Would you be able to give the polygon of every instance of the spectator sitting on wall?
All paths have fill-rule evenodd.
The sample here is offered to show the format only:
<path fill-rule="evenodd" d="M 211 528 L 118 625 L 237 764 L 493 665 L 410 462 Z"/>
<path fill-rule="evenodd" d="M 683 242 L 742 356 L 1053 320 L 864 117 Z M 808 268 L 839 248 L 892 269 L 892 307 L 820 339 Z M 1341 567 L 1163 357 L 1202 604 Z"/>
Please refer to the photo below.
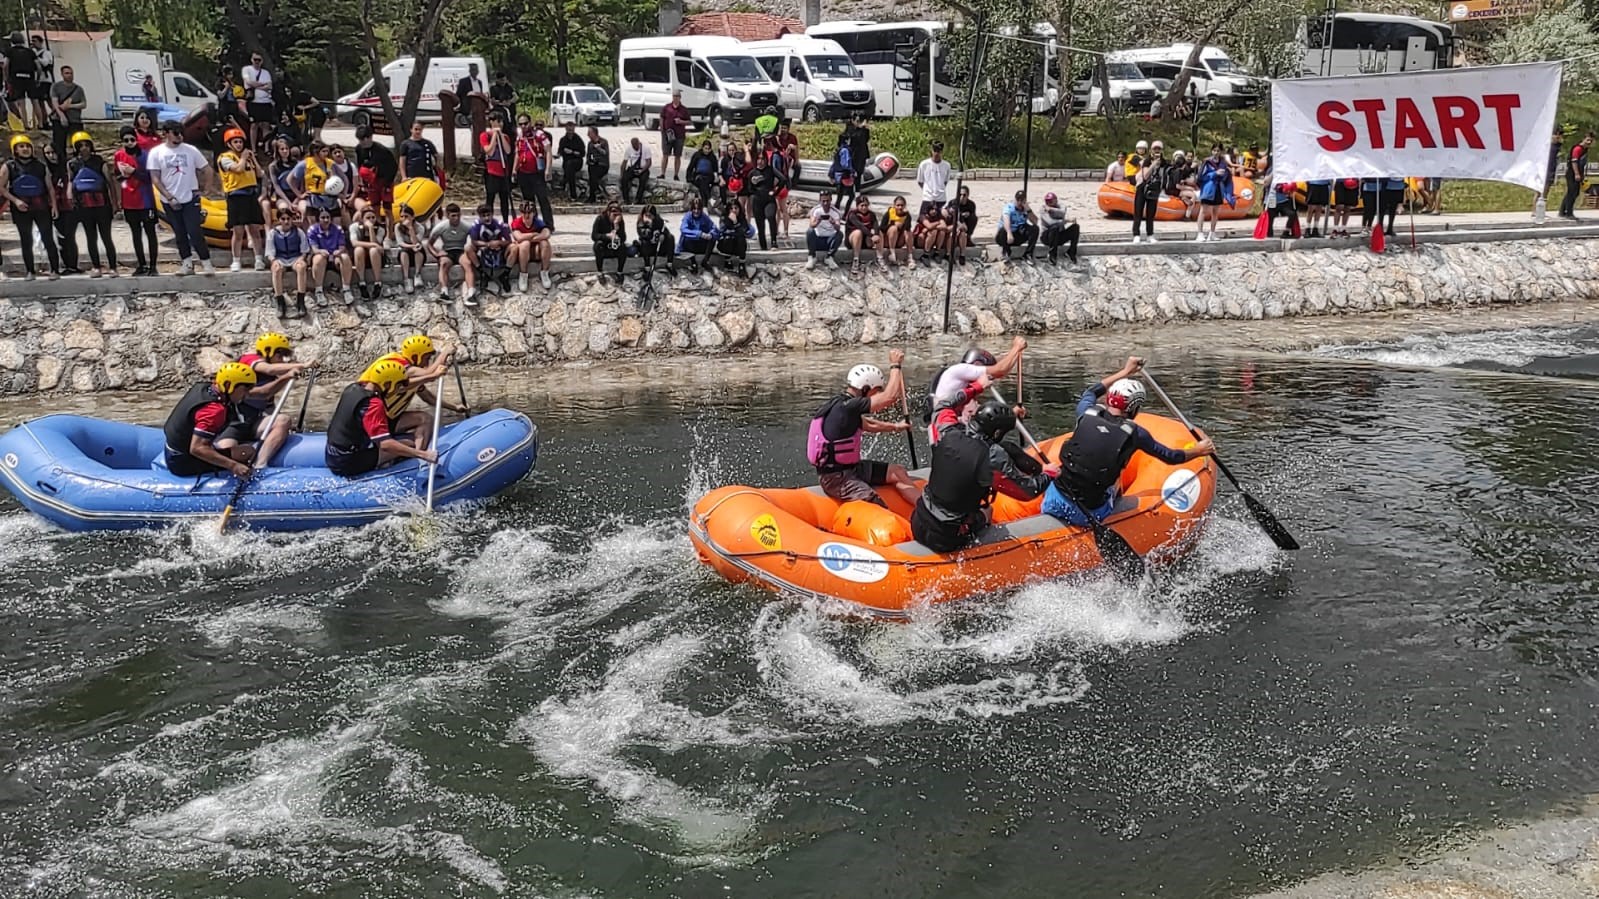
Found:
<path fill-rule="evenodd" d="M 1004 206 L 995 239 L 1002 251 L 1002 257 L 1006 262 L 1010 262 L 1012 248 L 1025 245 L 1024 259 L 1032 261 L 1039 234 L 1037 216 L 1029 206 L 1024 192 L 1016 191 L 1013 201 Z"/>
<path fill-rule="evenodd" d="M 967 264 L 966 252 L 971 246 L 971 238 L 976 228 L 979 218 L 975 202 L 970 198 L 970 188 L 963 185 L 958 190 L 957 198 L 949 204 L 945 212 L 945 218 L 950 224 L 951 229 L 950 242 L 950 252 L 955 255 L 955 261 L 961 265 Z"/>
<path fill-rule="evenodd" d="M 1080 233 L 1080 228 L 1076 221 L 1070 217 L 1064 205 L 1059 202 L 1055 193 L 1051 192 L 1045 195 L 1043 205 L 1038 211 L 1041 228 L 1041 239 L 1047 250 L 1050 263 L 1058 263 L 1058 253 L 1062 245 L 1067 246 L 1068 260 L 1075 266 L 1078 261 L 1077 251 Z"/>
<path fill-rule="evenodd" d="M 806 236 L 807 244 L 807 261 L 805 267 L 810 270 L 815 267 L 817 254 L 824 254 L 829 268 L 837 269 L 837 264 L 833 255 L 840 245 L 843 220 L 838 208 L 833 205 L 831 195 L 824 191 L 819 196 L 819 204 L 811 210 L 809 217 L 810 223 Z"/>
<path fill-rule="evenodd" d="M 715 223 L 705 211 L 702 202 L 696 197 L 691 199 L 689 209 L 681 219 L 678 246 L 678 255 L 688 255 L 690 272 L 697 274 L 703 265 L 708 264 L 710 255 L 714 251 L 718 230 Z"/>
<path fill-rule="evenodd" d="M 656 258 L 664 258 L 666 272 L 670 275 L 676 275 L 674 260 L 674 239 L 654 204 L 649 204 L 641 210 L 636 221 L 634 251 L 642 259 L 646 280 L 654 272 Z"/>
<path fill-rule="evenodd" d="M 733 203 L 726 206 L 719 228 L 717 250 L 725 259 L 727 268 L 748 276 L 747 255 L 750 237 L 755 236 L 755 229 L 744 214 L 741 204 Z"/>

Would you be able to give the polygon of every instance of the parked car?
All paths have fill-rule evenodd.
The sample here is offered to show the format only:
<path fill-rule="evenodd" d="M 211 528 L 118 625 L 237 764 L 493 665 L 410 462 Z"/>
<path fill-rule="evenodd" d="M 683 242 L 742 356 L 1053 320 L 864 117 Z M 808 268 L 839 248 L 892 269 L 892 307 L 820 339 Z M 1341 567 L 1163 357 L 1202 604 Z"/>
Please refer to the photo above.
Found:
<path fill-rule="evenodd" d="M 599 86 L 590 84 L 559 85 L 551 90 L 549 107 L 552 120 L 557 124 L 573 122 L 581 126 L 603 124 L 616 124 L 618 120 L 618 109 L 612 95 Z"/>

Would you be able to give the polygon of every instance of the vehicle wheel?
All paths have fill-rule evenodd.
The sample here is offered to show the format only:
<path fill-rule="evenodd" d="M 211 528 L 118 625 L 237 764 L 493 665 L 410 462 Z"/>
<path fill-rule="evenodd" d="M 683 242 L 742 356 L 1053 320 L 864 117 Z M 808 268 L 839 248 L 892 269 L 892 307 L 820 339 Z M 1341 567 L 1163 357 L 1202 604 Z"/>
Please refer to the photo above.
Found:
<path fill-rule="evenodd" d="M 460 128 L 470 128 L 472 123 L 470 115 L 457 113 L 456 118 L 456 126 Z"/>
<path fill-rule="evenodd" d="M 364 110 L 357 110 L 352 114 L 351 119 L 352 125 L 357 129 L 369 127 L 373 121 L 370 113 Z"/>
<path fill-rule="evenodd" d="M 725 120 L 720 107 L 715 104 L 707 108 L 706 117 L 708 125 L 712 128 L 719 129 L 724 124 Z"/>
<path fill-rule="evenodd" d="M 820 109 L 816 104 L 808 104 L 803 108 L 801 120 L 806 123 L 816 123 L 820 121 L 822 117 Z"/>
<path fill-rule="evenodd" d="M 1107 114 L 1107 105 L 1103 98 L 1093 113 L 1095 115 L 1103 116 Z"/>

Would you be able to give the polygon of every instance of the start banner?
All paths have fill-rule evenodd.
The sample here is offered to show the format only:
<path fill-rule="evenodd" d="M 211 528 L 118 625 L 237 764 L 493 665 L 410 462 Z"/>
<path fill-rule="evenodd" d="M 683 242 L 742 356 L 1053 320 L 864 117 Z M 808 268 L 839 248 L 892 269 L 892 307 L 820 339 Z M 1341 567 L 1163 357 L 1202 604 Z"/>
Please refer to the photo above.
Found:
<path fill-rule="evenodd" d="M 1434 177 L 1506 181 L 1540 191 L 1544 186 L 1563 66 L 1555 62 L 1359 76 L 1281 80 L 1272 83 L 1273 177 L 1274 182 L 1375 177 Z"/>

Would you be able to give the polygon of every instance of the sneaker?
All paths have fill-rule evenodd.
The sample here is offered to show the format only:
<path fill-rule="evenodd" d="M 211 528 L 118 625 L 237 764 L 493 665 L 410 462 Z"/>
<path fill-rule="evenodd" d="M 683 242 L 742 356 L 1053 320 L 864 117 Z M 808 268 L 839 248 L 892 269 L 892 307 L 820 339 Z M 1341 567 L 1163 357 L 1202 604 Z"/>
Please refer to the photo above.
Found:
<path fill-rule="evenodd" d="M 816 264 L 816 260 L 814 256 L 810 256 L 807 260 L 804 267 L 805 269 L 810 270 L 814 269 Z"/>
<path fill-rule="evenodd" d="M 402 284 L 404 291 L 407 295 L 414 295 L 416 288 L 414 282 L 410 279 L 402 279 Z"/>
<path fill-rule="evenodd" d="M 955 261 L 958 265 L 963 267 L 967 265 L 968 261 L 965 253 L 961 253 L 955 256 Z"/>
<path fill-rule="evenodd" d="M 213 276 L 217 274 L 217 270 L 212 260 L 208 259 L 202 261 L 202 269 L 204 274 L 208 276 Z"/>
<path fill-rule="evenodd" d="M 524 294 L 528 292 L 529 286 L 529 275 L 525 273 L 521 273 L 518 279 L 518 292 Z"/>
<path fill-rule="evenodd" d="M 852 261 L 850 272 L 852 276 L 859 276 L 861 273 L 861 265 L 859 259 Z"/>
<path fill-rule="evenodd" d="M 419 274 L 413 278 L 413 288 L 417 290 L 424 289 L 423 277 Z"/>
<path fill-rule="evenodd" d="M 24 280 L 30 282 L 34 281 L 36 277 L 35 273 L 31 271 L 27 271 L 24 277 Z"/>
<path fill-rule="evenodd" d="M 95 269 L 88 274 L 91 279 L 97 279 L 103 277 L 104 273 L 102 269 Z"/>
<path fill-rule="evenodd" d="M 257 272 L 264 272 L 268 270 L 266 258 L 257 256 L 254 261 L 253 270 Z"/>
<path fill-rule="evenodd" d="M 108 278 L 114 279 L 119 277 L 119 272 L 115 266 L 112 266 L 106 269 L 105 276 Z"/>
<path fill-rule="evenodd" d="M 371 299 L 369 286 L 365 282 L 361 282 L 358 286 L 358 291 L 362 299 Z M 346 288 L 346 293 L 348 296 L 348 288 Z"/>
<path fill-rule="evenodd" d="M 234 259 L 229 266 L 229 273 L 236 273 L 241 271 L 241 264 L 238 259 Z"/>
<path fill-rule="evenodd" d="M 348 305 L 354 304 L 355 300 L 354 295 L 349 287 L 344 287 L 342 290 L 342 300 Z"/>
<path fill-rule="evenodd" d="M 880 269 L 884 271 L 888 270 L 889 266 L 887 261 L 885 257 L 879 256 L 878 259 L 878 265 Z"/>
<path fill-rule="evenodd" d="M 445 288 L 441 288 L 438 292 L 438 296 L 441 301 L 446 302 L 450 301 L 450 293 L 447 287 Z"/>
<path fill-rule="evenodd" d="M 549 272 L 541 270 L 540 273 L 540 278 L 541 284 L 545 289 L 549 289 L 552 284 L 551 278 Z"/>
<path fill-rule="evenodd" d="M 836 271 L 839 267 L 837 261 L 832 256 L 828 256 L 826 260 L 827 266 L 831 269 Z"/>
<path fill-rule="evenodd" d="M 619 271 L 612 273 L 612 277 L 617 285 L 622 285 L 624 282 L 624 273 Z"/>
<path fill-rule="evenodd" d="M 914 258 L 907 256 L 906 262 L 905 264 L 908 269 L 915 269 L 918 261 Z M 925 261 L 925 256 L 922 256 L 923 260 Z"/>
<path fill-rule="evenodd" d="M 192 258 L 185 258 L 181 261 L 177 276 L 188 276 L 194 274 L 194 262 Z"/>
<path fill-rule="evenodd" d="M 373 283 L 371 286 L 371 299 L 375 300 L 383 298 L 383 286 L 378 283 Z"/>
<path fill-rule="evenodd" d="M 689 270 L 691 274 L 699 274 L 701 267 L 699 261 L 696 259 L 691 258 L 688 263 Z"/>
<path fill-rule="evenodd" d="M 319 287 L 315 291 L 314 296 L 316 304 L 319 308 L 326 307 L 327 305 L 327 298 L 325 292 L 325 290 Z"/>
<path fill-rule="evenodd" d="M 60 274 L 55 271 L 51 271 L 48 276 L 48 281 L 56 281 L 60 279 Z"/>
<path fill-rule="evenodd" d="M 463 288 L 462 295 L 462 302 L 465 307 L 473 307 L 477 306 L 475 299 L 478 293 L 475 288 L 469 289 Z"/>

